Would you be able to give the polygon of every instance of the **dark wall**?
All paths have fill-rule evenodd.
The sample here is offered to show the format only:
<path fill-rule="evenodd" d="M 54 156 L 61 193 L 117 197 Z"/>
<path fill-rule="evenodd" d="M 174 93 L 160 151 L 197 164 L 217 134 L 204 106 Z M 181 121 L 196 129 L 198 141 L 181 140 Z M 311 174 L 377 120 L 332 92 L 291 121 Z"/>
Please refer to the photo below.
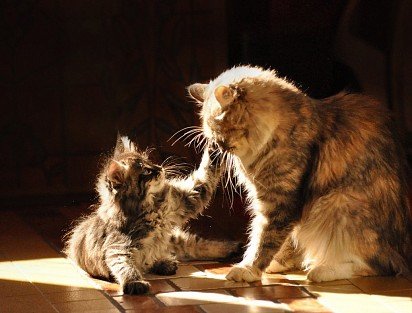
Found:
<path fill-rule="evenodd" d="M 231 0 L 228 4 L 229 36 L 229 63 L 233 65 L 241 63 L 255 64 L 276 69 L 278 74 L 294 81 L 311 96 L 319 98 L 325 97 L 335 93 L 345 86 L 353 83 L 346 70 L 334 57 L 334 43 L 341 15 L 348 1 L 344 0 L 332 0 L 328 1 L 318 0 L 303 0 L 275 1 L 271 0 L 259 1 L 241 1 Z"/>
<path fill-rule="evenodd" d="M 357 75 L 371 70 L 376 66 L 362 66 L 363 60 L 369 60 L 368 50 L 361 51 L 342 41 L 353 57 L 359 59 L 360 68 L 352 68 L 337 56 L 336 44 L 343 13 L 351 3 L 358 2 L 358 10 L 350 32 L 355 40 L 363 40 L 366 48 L 385 46 L 384 57 L 391 57 L 398 62 L 398 68 L 402 70 L 407 59 L 402 49 L 390 50 L 394 32 L 390 25 L 395 25 L 397 4 L 408 0 L 384 1 L 375 2 L 347 0 L 264 0 L 260 1 L 214 0 L 144 1 L 124 0 L 18 0 L 0 1 L 0 99 L 1 103 L 0 126 L 0 201 L 28 203 L 35 197 L 50 199 L 55 196 L 69 195 L 70 200 L 78 195 L 91 193 L 102 156 L 112 149 L 118 131 L 137 140 L 141 147 L 156 147 L 155 157 L 162 159 L 170 155 L 184 156 L 186 162 L 194 164 L 198 158 L 193 149 L 178 143 L 174 147 L 168 139 L 183 127 L 199 124 L 196 109 L 186 96 L 185 87 L 191 83 L 211 79 L 229 66 L 240 64 L 253 64 L 276 69 L 280 75 L 294 81 L 308 94 L 317 98 L 329 96 L 345 88 L 368 91 L 368 75 Z M 394 95 L 397 89 L 403 92 L 397 99 L 410 99 L 410 88 L 399 87 L 406 72 L 399 71 L 392 76 L 382 73 L 382 85 L 388 95 Z M 411 106 L 397 107 L 399 120 L 412 121 Z M 371 71 L 369 77 L 376 78 Z"/>
<path fill-rule="evenodd" d="M 224 13 L 224 1 L 133 1 L 119 0 L 73 1 L 53 0 L 47 1 L 21 0 L 0 2 L 0 88 L 1 98 L 0 131 L 0 182 L 0 200 L 5 201 L 30 201 L 32 196 L 52 197 L 61 195 L 91 193 L 102 156 L 113 147 L 118 131 L 137 140 L 141 147 L 154 146 L 160 159 L 172 154 L 187 157 L 187 162 L 193 163 L 194 151 L 179 144 L 173 147 L 167 141 L 178 129 L 198 123 L 194 105 L 187 100 L 185 87 L 193 82 L 208 79 L 226 68 L 226 41 Z"/>

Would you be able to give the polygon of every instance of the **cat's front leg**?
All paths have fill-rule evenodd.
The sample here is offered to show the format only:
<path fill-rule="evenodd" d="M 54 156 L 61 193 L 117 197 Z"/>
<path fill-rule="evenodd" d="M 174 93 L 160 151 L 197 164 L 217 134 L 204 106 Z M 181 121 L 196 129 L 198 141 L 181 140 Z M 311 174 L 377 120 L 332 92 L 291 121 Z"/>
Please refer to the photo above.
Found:
<path fill-rule="evenodd" d="M 203 211 L 210 201 L 219 181 L 221 170 L 221 165 L 219 152 L 217 155 L 211 147 L 205 149 L 199 168 L 190 174 L 187 178 L 183 179 L 173 180 L 170 182 L 171 186 L 169 197 L 169 203 L 175 203 L 176 210 L 175 213 L 180 219 L 180 225 L 193 218 Z"/>
<path fill-rule="evenodd" d="M 251 226 L 252 230 L 248 247 L 245 253 L 244 258 L 241 262 L 233 267 L 226 277 L 228 280 L 253 282 L 261 279 L 262 273 L 270 264 L 274 256 L 278 251 L 285 240 L 292 230 L 292 218 L 282 210 L 282 214 L 277 210 L 272 209 L 271 211 L 264 210 L 266 214 L 263 214 L 261 209 L 256 213 Z"/>
<path fill-rule="evenodd" d="M 129 295 L 136 294 L 142 294 L 148 292 L 150 286 L 149 282 L 143 280 L 143 278 L 140 272 L 136 267 L 135 263 L 133 260 L 133 255 L 132 251 L 123 249 L 122 247 L 118 248 L 111 248 L 106 251 L 105 260 L 108 267 L 111 273 L 119 284 L 120 284 L 124 293 Z"/>

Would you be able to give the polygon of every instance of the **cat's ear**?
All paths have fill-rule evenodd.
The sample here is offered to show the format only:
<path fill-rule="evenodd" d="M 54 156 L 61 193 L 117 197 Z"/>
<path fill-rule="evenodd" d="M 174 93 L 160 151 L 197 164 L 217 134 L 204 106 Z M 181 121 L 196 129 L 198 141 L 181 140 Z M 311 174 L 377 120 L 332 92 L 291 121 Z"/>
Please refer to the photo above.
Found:
<path fill-rule="evenodd" d="M 224 85 L 220 85 L 215 89 L 214 94 L 216 99 L 219 103 L 221 105 L 222 109 L 224 109 L 231 103 L 232 103 L 235 97 L 235 94 L 233 90 L 229 87 Z"/>
<path fill-rule="evenodd" d="M 119 162 L 115 161 L 111 161 L 109 165 L 106 173 L 109 180 L 112 184 L 114 188 L 116 188 L 120 186 L 124 183 L 125 175 L 125 168 Z"/>
<path fill-rule="evenodd" d="M 187 89 L 190 96 L 191 97 L 195 100 L 199 102 L 203 102 L 204 100 L 204 95 L 207 84 L 196 83 L 191 85 L 187 88 Z"/>

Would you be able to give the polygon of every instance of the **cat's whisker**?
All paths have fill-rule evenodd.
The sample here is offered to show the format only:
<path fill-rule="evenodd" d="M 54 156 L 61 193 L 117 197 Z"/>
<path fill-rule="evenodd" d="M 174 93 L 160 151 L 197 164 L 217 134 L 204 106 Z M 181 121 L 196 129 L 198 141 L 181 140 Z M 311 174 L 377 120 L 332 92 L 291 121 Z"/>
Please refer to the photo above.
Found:
<path fill-rule="evenodd" d="M 201 135 L 197 140 L 197 144 L 196 142 L 195 148 L 196 152 L 204 151 L 203 150 L 206 144 L 207 140 L 203 135 L 202 133 L 202 137 Z"/>
<path fill-rule="evenodd" d="M 202 134 L 202 130 L 197 126 L 192 126 L 181 129 L 177 132 L 168 139 L 168 141 L 172 140 L 175 136 L 180 135 L 171 145 L 173 146 L 175 144 L 179 141 L 184 141 L 191 136 L 197 135 L 198 134 Z M 183 134 L 180 133 L 184 132 L 183 133 Z"/>
<path fill-rule="evenodd" d="M 188 147 L 192 145 L 192 143 L 196 142 L 197 140 L 203 136 L 203 134 L 201 133 L 197 134 L 189 141 L 189 142 L 185 144 L 185 146 L 189 146 Z"/>
<path fill-rule="evenodd" d="M 200 127 L 198 126 L 187 126 L 189 127 L 185 127 L 175 132 L 167 141 L 170 141 L 171 140 L 176 136 L 183 132 L 187 132 L 185 131 L 195 129 L 200 129 Z"/>

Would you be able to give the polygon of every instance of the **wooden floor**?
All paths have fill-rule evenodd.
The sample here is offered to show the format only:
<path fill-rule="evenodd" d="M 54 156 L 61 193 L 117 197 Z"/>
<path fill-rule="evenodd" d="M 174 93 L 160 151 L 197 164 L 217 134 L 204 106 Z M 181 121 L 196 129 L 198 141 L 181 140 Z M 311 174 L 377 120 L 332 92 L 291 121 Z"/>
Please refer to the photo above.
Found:
<path fill-rule="evenodd" d="M 152 287 L 149 295 L 137 296 L 123 296 L 117 284 L 93 279 L 74 265 L 61 254 L 61 238 L 71 221 L 85 211 L 85 207 L 60 207 L 9 211 L 5 210 L 0 211 L 0 312 L 162 312 L 175 313 L 204 312 L 210 313 L 275 312 L 393 312 L 412 312 L 412 277 L 381 277 L 359 278 L 316 284 L 309 283 L 303 272 L 269 275 L 265 276 L 261 282 L 253 283 L 238 283 L 226 281 L 224 276 L 230 268 L 230 264 L 207 262 L 181 263 L 177 275 L 166 277 L 147 275 Z M 199 226 L 224 235 L 224 230 L 219 229 L 212 222 Z"/>

